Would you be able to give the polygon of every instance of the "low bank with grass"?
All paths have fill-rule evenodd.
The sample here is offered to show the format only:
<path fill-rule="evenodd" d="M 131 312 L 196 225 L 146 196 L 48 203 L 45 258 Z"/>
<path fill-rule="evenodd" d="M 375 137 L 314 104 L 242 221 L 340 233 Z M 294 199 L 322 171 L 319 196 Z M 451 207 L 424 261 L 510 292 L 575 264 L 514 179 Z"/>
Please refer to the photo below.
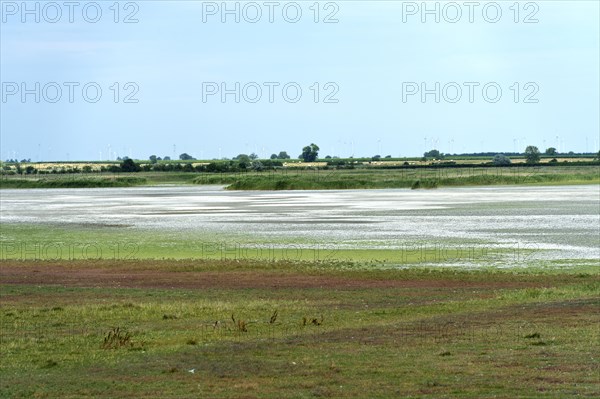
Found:
<path fill-rule="evenodd" d="M 197 184 L 220 184 L 231 190 L 317 190 L 340 189 L 377 189 L 398 188 L 429 189 L 441 187 L 476 186 L 511 185 L 550 185 L 573 184 L 600 184 L 600 166 L 586 166 L 577 168 L 543 167 L 499 168 L 467 168 L 379 169 L 357 169 L 307 170 L 297 171 L 281 170 L 243 173 L 201 174 L 192 181 Z"/>
<path fill-rule="evenodd" d="M 129 176 L 123 177 L 89 177 L 61 176 L 58 178 L 29 178 L 25 179 L 13 178 L 8 178 L 0 179 L 0 189 L 7 189 L 30 188 L 91 188 L 114 187 L 130 187 L 143 185 L 147 184 L 147 179 L 140 177 L 133 177 Z"/>
<path fill-rule="evenodd" d="M 376 189 L 399 188 L 426 189 L 442 187 L 508 185 L 554 185 L 577 184 L 600 184 L 600 165 L 581 166 L 460 167 L 426 167 L 372 168 L 368 167 L 352 169 L 318 168 L 281 168 L 261 171 L 227 172 L 142 172 L 126 173 L 62 174 L 3 176 L 0 180 L 0 188 L 80 188 L 150 186 L 157 185 L 222 185 L 231 190 L 319 190 L 342 189 Z"/>

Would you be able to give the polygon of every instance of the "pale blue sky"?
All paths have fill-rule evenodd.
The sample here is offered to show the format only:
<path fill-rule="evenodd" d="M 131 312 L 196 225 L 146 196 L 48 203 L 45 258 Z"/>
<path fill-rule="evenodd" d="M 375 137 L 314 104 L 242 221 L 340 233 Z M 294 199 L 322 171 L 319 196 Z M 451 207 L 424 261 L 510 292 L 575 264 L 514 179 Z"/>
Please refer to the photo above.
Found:
<path fill-rule="evenodd" d="M 416 156 L 434 147 L 443 152 L 512 151 L 533 143 L 541 148 L 554 146 L 566 151 L 597 151 L 599 138 L 599 25 L 599 1 L 552 1 L 520 2 L 519 23 L 514 23 L 514 1 L 499 1 L 502 15 L 498 23 L 487 22 L 482 15 L 484 2 L 474 10 L 474 22 L 469 23 L 468 8 L 461 5 L 462 17 L 458 23 L 435 22 L 432 15 L 422 24 L 421 14 L 407 15 L 415 3 L 396 1 L 352 1 L 320 2 L 319 24 L 314 22 L 313 1 L 299 2 L 302 13 L 299 23 L 287 23 L 282 16 L 283 0 L 274 12 L 275 23 L 268 23 L 268 8 L 259 0 L 263 15 L 258 23 L 234 22 L 232 15 L 223 24 L 219 15 L 205 15 L 207 22 L 203 24 L 203 8 L 210 11 L 209 1 L 137 1 L 136 24 L 113 23 L 112 1 L 99 1 L 103 15 L 95 25 L 84 20 L 81 9 L 74 9 L 74 22 L 69 24 L 67 7 L 58 23 L 45 22 L 56 14 L 49 7 L 36 24 L 30 14 L 22 24 L 20 2 L 2 2 L 1 53 L 2 92 L 0 157 L 52 160 L 95 160 L 126 155 L 144 159 L 153 154 L 161 156 L 187 152 L 196 157 L 210 158 L 256 152 L 263 157 L 284 150 L 296 157 L 302 146 L 315 141 L 321 148 L 321 155 L 357 156 L 386 155 Z M 235 102 L 232 94 L 222 103 L 219 94 L 202 99 L 203 82 L 226 83 L 228 87 L 255 81 L 263 87 L 263 96 L 258 103 Z M 461 100 L 453 104 L 442 97 L 437 104 L 432 93 L 422 102 L 419 94 L 402 99 L 403 82 L 425 83 L 430 88 L 456 81 L 463 89 Z M 57 103 L 35 102 L 34 95 L 9 94 L 24 81 L 29 88 L 55 81 L 63 87 L 63 96 Z M 81 94 L 81 87 L 90 81 L 99 84 L 103 95 L 97 103 L 87 103 Z M 287 103 L 280 92 L 283 85 L 295 81 L 303 91 L 297 103 Z M 499 102 L 491 103 L 482 98 L 481 87 L 491 81 L 503 90 Z M 137 103 L 123 103 L 127 81 L 138 85 Z M 78 82 L 73 103 L 69 103 L 65 82 Z M 263 82 L 278 82 L 273 103 L 268 102 L 268 89 Z M 336 103 L 323 103 L 323 97 L 335 88 L 327 82 L 337 85 Z M 468 101 L 468 89 L 463 82 L 477 82 L 473 104 Z M 312 85 L 319 81 L 321 101 L 314 103 Z M 120 83 L 120 101 L 114 104 L 112 83 Z M 121 2 L 120 20 L 135 9 Z M 322 23 L 322 19 L 334 10 L 337 23 Z M 536 103 L 524 103 L 525 97 L 537 88 Z M 539 23 L 523 23 L 523 19 L 532 12 Z M 514 103 L 515 81 L 519 88 L 519 103 Z M 248 19 L 254 17 L 254 9 L 246 7 Z M 448 18 L 453 18 L 455 9 L 446 8 Z M 489 7 L 487 17 L 493 19 L 495 8 Z M 294 8 L 290 5 L 287 16 L 294 18 Z M 449 2 L 438 2 L 441 12 Z M 49 86 L 48 97 L 55 96 Z"/>

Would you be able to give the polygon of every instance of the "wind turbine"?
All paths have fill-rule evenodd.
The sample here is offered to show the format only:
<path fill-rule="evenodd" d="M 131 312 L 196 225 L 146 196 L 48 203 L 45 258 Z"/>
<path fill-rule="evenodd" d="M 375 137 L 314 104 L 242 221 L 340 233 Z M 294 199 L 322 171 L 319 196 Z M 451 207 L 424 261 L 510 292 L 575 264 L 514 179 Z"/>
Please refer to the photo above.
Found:
<path fill-rule="evenodd" d="M 588 145 L 588 138 L 587 135 L 585 139 L 586 143 L 585 148 L 585 152 L 587 153 L 589 152 Z"/>

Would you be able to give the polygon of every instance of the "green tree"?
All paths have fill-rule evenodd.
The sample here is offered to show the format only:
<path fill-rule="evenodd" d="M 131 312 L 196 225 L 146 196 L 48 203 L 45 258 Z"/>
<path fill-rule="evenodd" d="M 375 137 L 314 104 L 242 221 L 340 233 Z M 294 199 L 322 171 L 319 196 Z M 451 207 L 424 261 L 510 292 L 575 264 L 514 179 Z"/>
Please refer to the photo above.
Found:
<path fill-rule="evenodd" d="M 318 156 L 318 152 L 320 149 L 316 144 L 312 143 L 308 146 L 305 146 L 302 151 L 302 153 L 299 158 L 300 158 L 305 162 L 313 162 L 317 160 Z"/>
<path fill-rule="evenodd" d="M 527 164 L 534 164 L 539 163 L 540 159 L 540 153 L 539 149 L 535 146 L 526 146 L 525 155 Z"/>
<path fill-rule="evenodd" d="M 249 157 L 251 160 L 255 160 L 258 159 L 258 155 L 254 153 L 251 153 L 249 156 Z"/>
<path fill-rule="evenodd" d="M 443 158 L 443 154 L 441 154 L 438 150 L 434 149 L 424 153 L 424 158 L 442 159 Z"/>
<path fill-rule="evenodd" d="M 131 159 L 127 157 L 120 165 L 120 167 L 121 171 L 126 172 L 139 172 L 142 168 Z"/>
<path fill-rule="evenodd" d="M 251 166 L 251 161 L 250 157 L 246 154 L 238 154 L 237 156 L 232 159 L 238 161 L 238 167 L 242 170 L 244 170 Z"/>
<path fill-rule="evenodd" d="M 278 159 L 289 159 L 291 158 L 286 151 L 280 151 L 280 152 L 277 156 Z"/>
<path fill-rule="evenodd" d="M 238 161 L 241 165 L 241 163 L 248 164 L 250 163 L 250 157 L 246 154 L 238 154 L 237 156 L 233 158 L 233 159 Z"/>
<path fill-rule="evenodd" d="M 186 153 L 181 153 L 179 157 L 180 160 L 194 160 L 195 158 L 190 155 Z"/>
<path fill-rule="evenodd" d="M 272 160 L 278 159 L 278 155 L 274 153 L 270 156 L 271 161 Z"/>
<path fill-rule="evenodd" d="M 509 158 L 503 154 L 496 154 L 493 159 L 492 162 L 495 166 L 504 166 L 509 165 L 512 163 L 511 162 L 510 158 Z"/>
<path fill-rule="evenodd" d="M 155 155 L 151 155 L 149 158 L 151 164 L 156 164 L 158 161 L 157 156 Z"/>
<path fill-rule="evenodd" d="M 550 147 L 546 149 L 545 154 L 550 156 L 554 156 L 557 155 L 557 151 L 556 148 L 552 147 Z"/>
<path fill-rule="evenodd" d="M 264 169 L 264 165 L 259 161 L 255 160 L 251 162 L 251 167 L 253 170 L 258 172 L 263 170 Z"/>

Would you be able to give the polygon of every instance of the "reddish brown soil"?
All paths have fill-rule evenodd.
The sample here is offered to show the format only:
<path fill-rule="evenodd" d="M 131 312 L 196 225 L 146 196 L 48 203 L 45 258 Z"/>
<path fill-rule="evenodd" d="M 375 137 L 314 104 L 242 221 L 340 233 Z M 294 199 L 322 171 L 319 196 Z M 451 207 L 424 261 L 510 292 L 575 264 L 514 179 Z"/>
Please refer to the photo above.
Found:
<path fill-rule="evenodd" d="M 326 275 L 313 275 L 305 273 L 289 271 L 281 272 L 266 270 L 251 270 L 193 271 L 169 270 L 159 264 L 151 268 L 128 264 L 115 264 L 111 265 L 79 262 L 70 262 L 66 264 L 18 262 L 3 261 L 0 265 L 0 284 L 33 285 L 57 285 L 69 287 L 106 287 L 206 289 L 213 288 L 235 289 L 258 288 L 293 288 L 297 289 L 314 288 L 345 289 L 388 288 L 458 289 L 487 290 L 540 286 L 532 282 L 502 281 L 460 281 L 437 279 L 410 280 L 396 279 L 371 279 L 363 277 L 345 277 Z"/>

